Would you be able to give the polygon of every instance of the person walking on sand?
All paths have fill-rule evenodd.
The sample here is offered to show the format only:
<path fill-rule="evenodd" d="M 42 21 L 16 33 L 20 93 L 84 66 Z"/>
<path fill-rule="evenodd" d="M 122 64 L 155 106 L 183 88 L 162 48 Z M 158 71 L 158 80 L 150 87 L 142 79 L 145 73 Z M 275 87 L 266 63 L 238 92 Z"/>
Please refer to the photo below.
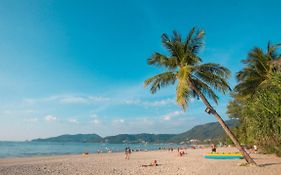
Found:
<path fill-rule="evenodd" d="M 125 159 L 127 159 L 128 161 L 129 157 L 129 148 L 127 146 L 125 149 Z"/>
<path fill-rule="evenodd" d="M 125 150 L 125 159 L 129 160 L 131 152 L 132 152 L 130 148 L 131 147 L 126 147 Z"/>
<path fill-rule="evenodd" d="M 255 154 L 256 154 L 258 150 L 257 145 L 254 145 L 253 148 Z"/>
<path fill-rule="evenodd" d="M 129 159 L 132 152 L 131 148 L 129 146 L 128 148 L 128 159 Z"/>

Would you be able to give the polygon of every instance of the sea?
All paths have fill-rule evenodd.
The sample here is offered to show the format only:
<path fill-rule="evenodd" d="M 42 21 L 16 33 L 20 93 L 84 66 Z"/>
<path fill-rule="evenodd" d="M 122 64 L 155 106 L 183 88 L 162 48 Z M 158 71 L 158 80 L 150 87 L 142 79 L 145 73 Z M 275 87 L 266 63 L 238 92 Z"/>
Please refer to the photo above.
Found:
<path fill-rule="evenodd" d="M 161 148 L 171 148 L 171 147 L 175 148 L 179 146 L 175 144 L 119 144 L 97 143 L 67 143 L 45 142 L 37 142 L 25 141 L 21 142 L 9 141 L 0 141 L 0 158 L 15 157 L 26 157 L 41 156 L 64 155 L 81 154 L 85 153 L 118 152 L 123 152 L 127 146 L 134 150 L 143 150 L 141 151 L 150 150 L 157 150 Z"/>

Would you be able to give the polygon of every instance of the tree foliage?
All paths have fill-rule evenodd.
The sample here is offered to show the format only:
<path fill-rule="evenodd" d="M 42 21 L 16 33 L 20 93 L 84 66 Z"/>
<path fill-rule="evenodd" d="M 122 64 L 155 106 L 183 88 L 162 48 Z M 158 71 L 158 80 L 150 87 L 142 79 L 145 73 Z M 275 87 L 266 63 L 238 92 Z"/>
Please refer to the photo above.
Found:
<path fill-rule="evenodd" d="M 182 36 L 177 32 L 175 30 L 170 38 L 167 34 L 162 34 L 162 43 L 164 47 L 168 50 L 169 54 L 166 55 L 156 52 L 150 57 L 147 61 L 149 65 L 153 65 L 157 67 L 164 68 L 165 72 L 154 76 L 146 80 L 144 84 L 146 86 L 150 85 L 150 89 L 151 93 L 154 93 L 162 87 L 176 83 L 176 100 L 179 105 L 185 110 L 188 105 L 190 98 L 198 98 L 198 94 L 191 88 L 191 83 L 205 95 L 209 96 L 216 104 L 218 101 L 218 97 L 215 93 L 215 89 L 216 90 L 223 93 L 230 91 L 230 88 L 226 80 L 230 77 L 230 71 L 226 68 L 218 64 L 210 63 L 203 64 L 201 58 L 197 55 L 204 44 L 203 40 L 205 33 L 203 30 L 192 28 L 186 38 L 182 38 Z"/>
<path fill-rule="evenodd" d="M 241 142 L 251 144 L 257 144 L 266 152 L 270 153 L 274 152 L 281 156 L 281 81 L 281 77 L 280 60 L 281 56 L 277 51 L 277 47 L 280 45 L 274 45 L 268 44 L 267 51 L 266 53 L 259 48 L 255 48 L 251 50 L 246 60 L 243 60 L 245 67 L 237 73 L 237 77 L 238 83 L 232 95 L 234 99 L 228 105 L 228 113 L 230 118 L 240 118 L 240 126 L 236 131 L 237 134 Z"/>
<path fill-rule="evenodd" d="M 234 89 L 237 94 L 236 95 L 241 97 L 243 98 L 250 97 L 255 93 L 258 88 L 267 83 L 267 81 L 271 81 L 271 75 L 278 70 L 274 64 L 271 63 L 273 62 L 280 59 L 281 55 L 277 53 L 277 49 L 279 45 L 273 45 L 269 43 L 268 42 L 267 51 L 265 52 L 260 48 L 254 47 L 248 54 L 248 55 L 247 59 L 241 61 L 245 64 L 245 67 L 240 71 L 236 74 L 237 79 L 238 83 Z"/>
<path fill-rule="evenodd" d="M 174 31 L 172 36 L 170 37 L 166 34 L 162 34 L 162 40 L 163 46 L 167 49 L 169 53 L 167 56 L 157 52 L 153 54 L 148 60 L 148 64 L 158 67 L 164 68 L 165 72 L 152 77 L 146 80 L 143 85 L 148 86 L 149 84 L 151 93 L 154 93 L 162 87 L 177 83 L 176 88 L 176 101 L 185 111 L 191 98 L 200 98 L 207 108 L 208 113 L 213 115 L 217 119 L 224 130 L 234 143 L 238 150 L 243 154 L 246 161 L 252 164 L 256 164 L 254 160 L 249 155 L 241 146 L 236 138 L 220 116 L 205 97 L 207 96 L 216 103 L 218 103 L 218 97 L 215 93 L 215 91 L 225 93 L 231 90 L 227 82 L 227 81 L 230 76 L 230 71 L 226 68 L 218 64 L 210 63 L 202 63 L 202 59 L 197 55 L 203 46 L 204 31 L 193 28 L 184 40 L 180 34 Z"/>

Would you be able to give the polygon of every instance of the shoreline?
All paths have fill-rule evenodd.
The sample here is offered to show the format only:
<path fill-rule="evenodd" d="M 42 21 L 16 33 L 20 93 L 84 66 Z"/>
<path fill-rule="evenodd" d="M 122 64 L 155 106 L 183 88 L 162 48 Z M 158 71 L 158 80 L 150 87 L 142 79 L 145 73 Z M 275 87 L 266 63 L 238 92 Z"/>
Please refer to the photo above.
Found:
<path fill-rule="evenodd" d="M 97 154 L 101 154 L 118 153 L 124 153 L 124 150 L 110 150 L 104 151 L 104 150 L 102 151 L 89 152 L 73 153 L 68 153 L 66 154 L 62 153 L 54 154 L 56 153 L 50 154 L 35 154 L 23 156 L 5 156 L 1 157 L 0 155 L 0 160 L 3 159 L 9 159 L 26 158 L 35 158 L 39 157 L 43 158 L 48 157 L 65 156 L 69 156 L 82 155 L 86 153 L 90 154 L 89 155 Z M 170 147 L 161 147 L 153 149 L 148 149 L 144 148 L 138 149 L 133 149 L 132 151 L 133 153 L 142 152 L 161 151 L 167 151 L 172 148 L 172 149 L 177 150 L 177 148 L 186 149 L 184 150 L 190 149 L 193 147 L 195 147 L 197 149 L 207 149 L 211 146 L 207 145 L 195 145 L 197 146 L 189 145 L 178 145 L 176 148 L 175 145 L 177 144 L 171 143 L 172 146 Z M 225 147 L 220 147 L 223 148 L 227 148 Z M 164 144 L 160 144 L 158 145 L 162 145 Z M 164 145 L 167 146 L 168 144 Z M 229 147 L 232 148 L 234 147 Z M 132 143 L 131 145 L 133 145 Z M 136 145 L 138 145 L 137 143 Z M 125 145 L 124 146 L 125 148 Z"/>
<path fill-rule="evenodd" d="M 130 160 L 125 160 L 125 154 L 121 152 L 106 153 L 83 155 L 66 155 L 20 158 L 0 158 L 0 174 L 7 175 L 41 175 L 45 174 L 50 175 L 74 175 L 81 174 L 86 175 L 121 174 L 125 175 L 129 174 L 142 175 L 148 174 L 163 175 L 171 175 L 178 174 L 182 175 L 191 174 L 208 174 L 212 175 L 221 174 L 228 174 L 249 175 L 247 174 L 260 175 L 268 174 L 275 175 L 280 175 L 281 169 L 281 158 L 273 155 L 251 154 L 253 157 L 261 167 L 249 166 L 238 166 L 246 160 L 240 159 L 227 160 L 205 159 L 204 156 L 211 151 L 205 148 L 199 149 L 185 149 L 186 154 L 181 157 L 178 155 L 177 150 L 173 151 L 163 150 L 140 152 L 133 152 L 130 157 Z M 237 148 L 218 148 L 218 152 L 237 152 Z M 141 166 L 149 164 L 156 159 L 159 166 L 155 167 L 143 167 Z"/>
<path fill-rule="evenodd" d="M 82 143 L 70 142 L 66 143 L 50 142 L 47 143 L 43 142 L 34 142 L 37 144 L 30 144 L 30 142 L 10 142 L 12 143 L 2 142 L 5 144 L 0 145 L 0 158 L 8 158 L 40 157 L 48 156 L 65 155 L 73 155 L 87 153 L 93 154 L 96 153 L 119 152 L 123 152 L 126 147 L 130 147 L 132 150 L 137 151 L 155 150 L 159 150 L 159 148 L 168 148 L 172 147 L 175 148 L 184 146 L 185 147 L 189 147 L 185 145 L 181 145 L 173 143 L 162 143 L 140 144 L 141 143 L 133 144 L 110 144 L 106 143 L 102 144 L 98 143 Z"/>

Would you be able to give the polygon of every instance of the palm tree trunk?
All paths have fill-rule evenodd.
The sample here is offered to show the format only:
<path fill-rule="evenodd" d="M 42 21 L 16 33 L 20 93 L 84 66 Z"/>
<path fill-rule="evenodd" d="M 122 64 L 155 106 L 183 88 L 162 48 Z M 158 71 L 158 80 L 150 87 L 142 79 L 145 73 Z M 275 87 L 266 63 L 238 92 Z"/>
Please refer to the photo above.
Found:
<path fill-rule="evenodd" d="M 233 142 L 237 149 L 241 152 L 245 159 L 249 164 L 252 164 L 257 165 L 255 161 L 254 161 L 240 144 L 235 136 L 230 129 L 226 124 L 221 117 L 210 104 L 206 98 L 201 92 L 202 91 L 198 90 L 196 86 L 189 80 L 188 81 L 192 89 L 193 90 L 197 93 L 205 105 L 211 110 L 211 114 L 213 114 L 220 124 L 226 133 L 230 138 Z"/>

